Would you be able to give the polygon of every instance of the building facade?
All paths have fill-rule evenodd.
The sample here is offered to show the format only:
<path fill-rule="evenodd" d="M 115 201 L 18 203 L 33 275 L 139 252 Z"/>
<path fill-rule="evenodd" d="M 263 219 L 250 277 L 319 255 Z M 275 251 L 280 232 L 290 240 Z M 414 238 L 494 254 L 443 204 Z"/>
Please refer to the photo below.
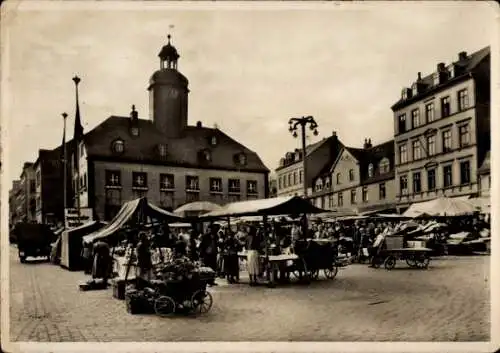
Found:
<path fill-rule="evenodd" d="M 392 140 L 372 147 L 371 141 L 366 139 L 363 148 L 343 147 L 337 159 L 329 167 L 328 171 L 318 175 L 315 179 L 311 199 L 316 206 L 321 208 L 340 212 L 355 213 L 364 212 L 389 211 L 395 208 L 394 159 L 394 144 Z"/>
<path fill-rule="evenodd" d="M 276 170 L 277 186 L 277 196 L 304 196 L 304 183 L 306 183 L 308 188 L 312 187 L 314 178 L 337 158 L 339 152 L 342 146 L 341 142 L 339 141 L 335 132 L 332 135 L 306 147 L 307 169 L 307 176 L 304 176 L 303 165 L 303 152 L 300 148 L 292 152 L 287 152 L 284 157 L 280 160 L 279 166 Z"/>
<path fill-rule="evenodd" d="M 93 209 L 95 218 L 109 220 L 117 213 L 123 202 L 145 196 L 153 203 L 170 211 L 186 203 L 201 200 L 223 204 L 241 200 L 265 198 L 269 193 L 268 177 L 269 172 L 257 154 L 216 128 L 204 127 L 200 121 L 194 126 L 188 125 L 188 79 L 177 70 L 178 52 L 169 42 L 160 52 L 160 69 L 153 74 L 149 82 L 150 106 L 150 119 L 141 119 L 133 106 L 130 116 L 111 116 L 84 136 L 78 147 L 78 169 L 72 157 L 73 187 L 77 192 L 73 205 Z"/>
<path fill-rule="evenodd" d="M 442 62 L 437 65 L 436 72 L 422 78 L 420 72 L 411 87 L 403 89 L 400 100 L 391 107 L 394 113 L 395 149 L 395 176 L 397 188 L 396 196 L 400 210 L 407 208 L 411 203 L 423 201 L 442 196 L 450 197 L 474 195 L 479 194 L 478 169 L 490 148 L 490 49 L 488 47 L 469 55 L 464 52 L 459 53 L 458 60 L 447 66 Z"/>
<path fill-rule="evenodd" d="M 35 176 L 34 165 L 30 162 L 26 162 L 23 166 L 22 172 L 20 176 L 19 191 L 18 206 L 17 217 L 18 221 L 23 222 L 36 222 L 36 193 Z"/>
<path fill-rule="evenodd" d="M 21 196 L 21 180 L 13 180 L 12 187 L 9 191 L 9 228 L 14 225 L 19 221 L 19 213 L 21 210 L 20 200 Z"/>
<path fill-rule="evenodd" d="M 479 197 L 490 197 L 491 187 L 491 182 L 490 159 L 490 151 L 488 151 L 484 160 L 481 166 L 478 170 L 479 193 Z"/>

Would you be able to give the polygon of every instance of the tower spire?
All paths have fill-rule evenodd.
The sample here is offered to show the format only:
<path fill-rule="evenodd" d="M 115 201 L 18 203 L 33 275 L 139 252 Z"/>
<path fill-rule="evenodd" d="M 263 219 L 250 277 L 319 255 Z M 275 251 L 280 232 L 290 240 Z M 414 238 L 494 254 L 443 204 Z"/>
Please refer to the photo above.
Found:
<path fill-rule="evenodd" d="M 171 44 L 171 36 L 169 33 L 167 36 L 168 43 L 164 46 L 162 48 L 159 54 L 160 60 L 160 65 L 161 69 L 172 69 L 177 70 L 177 62 L 180 56 L 177 51 L 175 47 Z"/>

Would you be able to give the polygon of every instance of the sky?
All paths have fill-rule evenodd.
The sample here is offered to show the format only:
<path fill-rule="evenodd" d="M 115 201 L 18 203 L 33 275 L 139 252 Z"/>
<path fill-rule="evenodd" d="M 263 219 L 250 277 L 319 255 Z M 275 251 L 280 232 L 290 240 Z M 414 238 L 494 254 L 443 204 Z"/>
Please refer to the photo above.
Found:
<path fill-rule="evenodd" d="M 111 115 L 128 115 L 134 103 L 141 118 L 148 118 L 148 79 L 159 66 L 158 54 L 169 32 L 180 55 L 179 69 L 189 80 L 189 124 L 217 125 L 220 129 L 258 154 L 269 169 L 274 170 L 285 153 L 300 146 L 287 130 L 289 117 L 313 115 L 319 126 L 319 136 L 308 135 L 308 144 L 329 136 L 335 131 L 342 142 L 348 146 L 361 147 L 366 137 L 376 144 L 392 139 L 394 126 L 391 105 L 399 99 L 402 88 L 411 86 L 420 70 L 424 76 L 434 71 L 437 63 L 455 61 L 460 51 L 473 52 L 491 44 L 496 9 L 490 2 L 394 3 L 384 5 L 324 3 L 320 6 L 278 3 L 274 5 L 254 3 L 246 6 L 189 4 L 161 6 L 157 3 L 105 4 L 101 2 L 51 4 L 29 1 L 2 16 L 2 75 L 2 124 L 4 163 L 9 181 L 19 178 L 24 161 L 35 161 L 40 148 L 51 149 L 61 144 L 63 124 L 61 113 L 68 112 L 67 140 L 72 138 L 75 106 L 73 77 L 76 73 L 82 80 L 80 84 L 80 106 L 85 131 L 89 131 Z"/>

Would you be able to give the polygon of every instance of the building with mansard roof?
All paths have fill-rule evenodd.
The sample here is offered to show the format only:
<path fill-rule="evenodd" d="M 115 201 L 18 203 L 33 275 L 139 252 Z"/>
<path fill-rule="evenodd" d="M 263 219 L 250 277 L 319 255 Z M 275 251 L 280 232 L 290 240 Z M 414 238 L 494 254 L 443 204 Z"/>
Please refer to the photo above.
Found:
<path fill-rule="evenodd" d="M 188 80 L 178 69 L 179 54 L 168 38 L 168 43 L 159 52 L 160 68 L 150 77 L 148 90 L 150 99 L 149 118 L 141 118 L 133 106 L 129 116 L 111 116 L 83 136 L 78 149 L 79 173 L 76 177 L 76 166 L 73 161 L 73 189 L 79 191 L 75 195 L 82 208 L 92 208 L 99 219 L 109 220 L 116 214 L 123 202 L 139 197 L 145 196 L 153 203 L 170 210 L 192 201 L 203 200 L 221 204 L 242 200 L 264 198 L 268 196 L 268 170 L 258 155 L 219 129 L 204 126 L 199 121 L 194 125 L 188 125 Z"/>
<path fill-rule="evenodd" d="M 478 171 L 490 150 L 490 48 L 487 47 L 471 54 L 460 52 L 456 60 L 448 65 L 438 62 L 435 72 L 423 77 L 420 72 L 410 88 L 404 88 L 399 99 L 392 107 L 394 113 L 395 173 L 397 189 L 396 197 L 400 210 L 407 208 L 411 203 L 424 201 L 443 196 L 453 197 L 460 196 L 466 197 L 478 195 L 480 190 Z"/>

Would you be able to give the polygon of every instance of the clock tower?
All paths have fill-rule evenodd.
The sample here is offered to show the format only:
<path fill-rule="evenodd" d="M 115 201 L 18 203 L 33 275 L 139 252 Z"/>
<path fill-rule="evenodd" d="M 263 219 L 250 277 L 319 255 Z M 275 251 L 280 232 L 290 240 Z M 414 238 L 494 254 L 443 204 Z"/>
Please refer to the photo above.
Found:
<path fill-rule="evenodd" d="M 159 54 L 160 62 L 160 69 L 151 76 L 148 89 L 150 102 L 150 118 L 158 129 L 167 137 L 174 138 L 178 138 L 187 125 L 188 120 L 187 116 L 188 110 L 188 79 L 178 71 L 178 63 L 179 55 L 176 49 L 170 42 L 172 36 L 168 35 L 168 43 L 161 50 Z"/>

